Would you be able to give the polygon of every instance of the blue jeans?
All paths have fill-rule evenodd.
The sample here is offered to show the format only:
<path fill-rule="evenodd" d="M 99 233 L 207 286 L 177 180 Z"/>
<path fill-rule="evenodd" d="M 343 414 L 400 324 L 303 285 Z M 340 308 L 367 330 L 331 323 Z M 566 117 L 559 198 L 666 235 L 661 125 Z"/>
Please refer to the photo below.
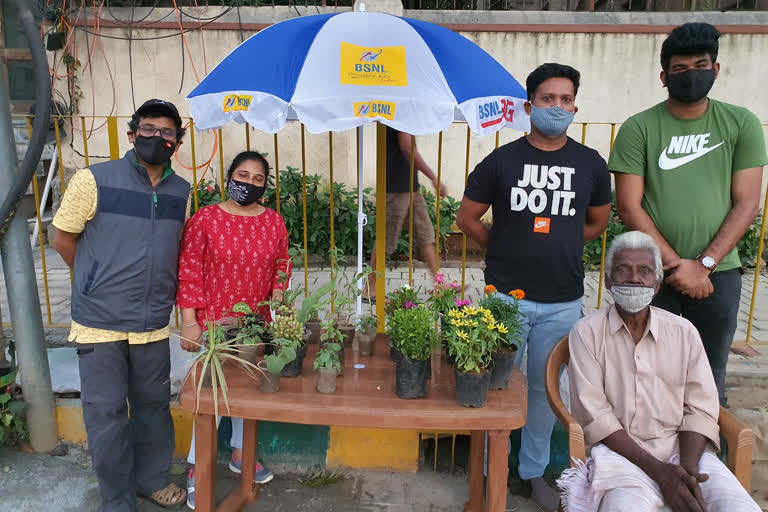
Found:
<path fill-rule="evenodd" d="M 232 430 L 230 445 L 233 449 L 242 449 L 243 443 L 243 418 L 231 418 Z M 193 430 L 191 444 L 187 460 L 187 462 L 194 465 L 195 463 L 195 431 L 193 426 Z M 221 419 L 221 415 L 217 419 L 217 428 Z"/>
<path fill-rule="evenodd" d="M 527 349 L 528 356 L 527 361 L 528 411 L 526 423 L 522 430 L 521 445 L 519 457 L 519 474 L 522 479 L 531 479 L 543 475 L 550 459 L 550 440 L 554 424 L 555 418 L 547 400 L 545 388 L 545 367 L 547 359 L 558 341 L 568 334 L 573 326 L 581 317 L 582 298 L 570 302 L 558 303 L 541 303 L 525 300 L 520 301 L 520 312 L 524 318 L 521 335 L 522 342 L 516 358 L 516 364 L 520 367 Z M 498 296 L 511 301 L 511 297 L 499 293 Z"/>

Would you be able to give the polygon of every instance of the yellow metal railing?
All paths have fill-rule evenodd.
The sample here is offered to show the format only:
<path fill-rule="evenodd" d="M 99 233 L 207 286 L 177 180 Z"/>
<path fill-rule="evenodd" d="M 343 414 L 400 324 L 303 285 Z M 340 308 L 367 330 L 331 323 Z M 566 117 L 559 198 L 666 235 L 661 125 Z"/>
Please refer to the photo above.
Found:
<path fill-rule="evenodd" d="M 93 131 L 87 131 L 86 119 L 105 119 L 110 160 L 120 158 L 120 142 L 118 132 L 118 119 L 128 116 L 56 116 L 54 126 L 58 174 L 62 193 L 66 190 L 65 167 L 62 150 L 64 141 L 58 123 L 63 120 L 73 129 L 69 137 L 81 139 L 83 151 L 81 156 L 83 165 L 88 167 L 94 157 L 89 152 L 89 140 Z M 375 200 L 376 210 L 382 214 L 376 216 L 376 256 L 379 273 L 377 280 L 377 311 L 380 332 L 384 330 L 384 301 L 386 277 L 385 250 L 386 220 L 383 214 L 386 210 L 386 185 L 384 152 L 379 152 L 376 164 L 377 171 Z M 43 216 L 37 179 L 32 182 L 40 248 L 41 279 L 45 302 L 40 305 L 49 326 L 67 325 L 54 322 L 51 300 L 49 272 L 43 233 Z M 748 344 L 768 344 L 768 340 L 757 340 L 752 337 L 762 261 L 768 204 L 768 183 L 766 183 L 766 194 L 761 217 L 760 234 L 745 340 L 735 340 L 737 344 L 744 341 Z M 300 149 L 302 200 L 304 288 L 308 294 L 309 284 L 308 255 L 307 182 L 307 139 L 304 126 L 300 124 Z M 445 180 L 443 165 L 444 133 L 437 135 L 437 185 L 435 207 L 436 260 L 439 269 L 440 264 L 441 200 L 440 186 Z M 408 233 L 408 283 L 413 286 L 413 209 L 414 197 L 413 186 L 417 170 L 415 162 L 415 137 L 411 141 Z M 220 193 L 224 200 L 225 164 L 224 147 L 235 147 L 244 141 L 228 140 L 221 128 L 214 132 L 214 155 L 199 168 L 208 167 L 213 159 L 218 155 Z M 334 176 L 334 134 L 328 133 L 328 168 L 330 187 L 330 248 L 335 248 L 336 238 L 334 221 L 335 191 L 333 186 Z M 198 163 L 194 123 L 188 119 L 188 139 L 190 147 L 191 171 L 193 183 L 198 184 Z M 273 135 L 274 178 L 276 191 L 276 210 L 281 212 L 279 148 L 278 134 Z M 613 148 L 618 123 L 581 123 L 581 142 L 586 144 L 589 130 L 593 127 L 610 128 L 609 150 Z M 602 247 L 596 308 L 600 308 L 603 302 L 604 272 L 607 232 L 602 234 Z M 465 135 L 464 162 L 464 182 L 465 186 L 471 169 L 471 148 L 473 137 L 467 126 Z M 463 299 L 466 286 L 467 248 L 466 235 L 461 235 L 461 289 Z M 386 132 L 383 126 L 377 126 L 377 144 L 386 146 Z M 251 126 L 245 125 L 245 148 L 251 150 Z M 193 186 L 193 203 L 195 212 L 200 206 L 197 186 Z M 31 133 L 31 118 L 26 116 L 27 132 Z M 497 132 L 494 146 L 499 148 L 500 136 Z M 177 325 L 179 312 L 175 313 Z M 81 131 L 78 136 L 73 131 Z"/>

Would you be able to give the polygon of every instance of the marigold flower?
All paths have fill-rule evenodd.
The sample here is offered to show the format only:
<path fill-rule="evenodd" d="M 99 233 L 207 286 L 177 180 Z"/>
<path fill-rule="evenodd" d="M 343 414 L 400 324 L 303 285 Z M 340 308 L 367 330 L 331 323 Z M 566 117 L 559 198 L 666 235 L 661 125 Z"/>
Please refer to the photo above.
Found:
<path fill-rule="evenodd" d="M 497 290 L 495 286 L 493 285 L 488 285 L 484 288 L 484 292 L 487 296 L 488 295 L 495 293 Z"/>
<path fill-rule="evenodd" d="M 519 289 L 514 289 L 516 290 L 510 290 L 509 295 L 519 300 L 523 299 L 525 297 L 525 293 L 523 290 Z"/>

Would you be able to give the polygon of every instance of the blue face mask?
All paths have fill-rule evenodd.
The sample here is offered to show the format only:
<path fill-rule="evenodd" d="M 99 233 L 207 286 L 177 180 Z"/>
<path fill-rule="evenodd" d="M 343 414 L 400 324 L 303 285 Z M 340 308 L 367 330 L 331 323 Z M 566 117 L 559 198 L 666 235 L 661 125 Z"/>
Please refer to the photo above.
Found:
<path fill-rule="evenodd" d="M 531 111 L 530 118 L 531 122 L 542 134 L 550 136 L 556 136 L 564 134 L 572 122 L 574 117 L 574 113 L 565 110 L 558 106 L 548 108 L 538 107 L 531 105 Z"/>

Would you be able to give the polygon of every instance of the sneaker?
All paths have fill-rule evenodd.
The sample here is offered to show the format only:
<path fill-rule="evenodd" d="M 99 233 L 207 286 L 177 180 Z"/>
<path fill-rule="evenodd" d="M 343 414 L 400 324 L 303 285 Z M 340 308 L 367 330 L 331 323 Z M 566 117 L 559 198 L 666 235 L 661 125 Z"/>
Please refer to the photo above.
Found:
<path fill-rule="evenodd" d="M 527 480 L 522 480 L 524 485 L 530 492 L 530 496 L 539 508 L 546 512 L 555 512 L 558 508 L 560 501 L 558 492 L 550 486 L 542 476 Z"/>
<path fill-rule="evenodd" d="M 191 510 L 195 510 L 195 485 L 194 470 L 190 469 L 188 473 L 187 484 L 187 499 L 186 504 Z"/>
<path fill-rule="evenodd" d="M 258 462 L 256 460 L 254 475 L 254 482 L 258 484 L 264 484 L 270 482 L 274 477 L 273 473 Z M 237 474 L 242 474 L 242 460 L 237 460 L 231 459 L 228 466 L 231 471 Z"/>

